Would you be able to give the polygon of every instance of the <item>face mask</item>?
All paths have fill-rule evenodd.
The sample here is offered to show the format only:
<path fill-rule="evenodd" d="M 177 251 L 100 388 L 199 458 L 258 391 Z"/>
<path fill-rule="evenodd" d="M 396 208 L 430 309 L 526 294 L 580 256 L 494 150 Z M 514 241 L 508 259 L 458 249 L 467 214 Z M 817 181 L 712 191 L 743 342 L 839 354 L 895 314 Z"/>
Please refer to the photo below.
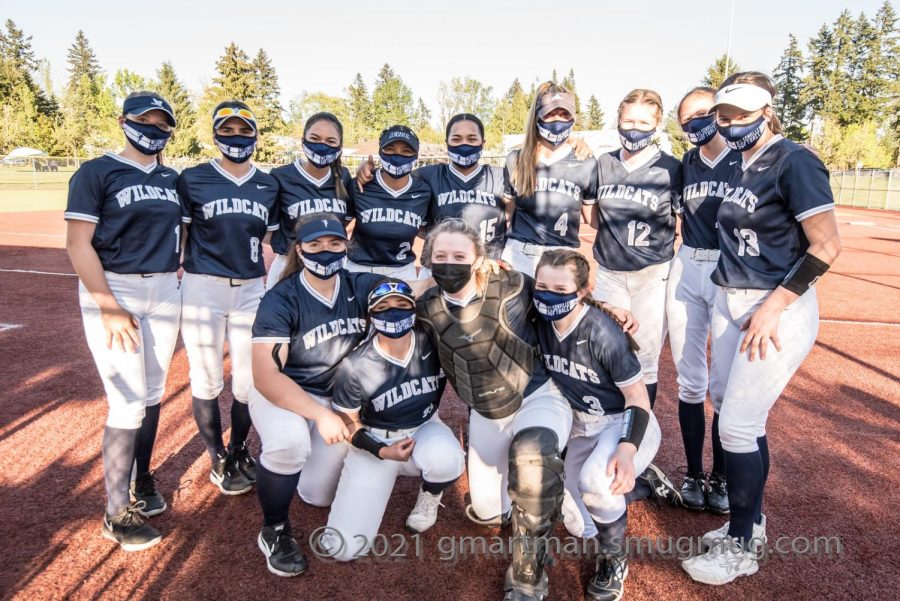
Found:
<path fill-rule="evenodd" d="M 574 125 L 574 120 L 562 121 L 554 121 L 548 122 L 538 119 L 537 124 L 538 133 L 544 139 L 555 146 L 559 145 L 567 139 L 571 133 Z"/>
<path fill-rule="evenodd" d="M 533 302 L 535 307 L 544 320 L 549 321 L 555 321 L 560 319 L 572 312 L 578 303 L 577 293 L 564 294 L 546 290 L 536 290 L 533 294 Z"/>
<path fill-rule="evenodd" d="M 335 147 L 327 144 L 311 142 L 304 139 L 302 144 L 305 155 L 310 162 L 317 167 L 326 167 L 334 162 L 341 156 L 342 150 L 340 147 Z"/>
<path fill-rule="evenodd" d="M 448 263 L 436 263 L 432 265 L 432 276 L 439 287 L 444 291 L 451 294 L 458 292 L 464 288 L 471 278 L 472 274 L 472 264 Z"/>
<path fill-rule="evenodd" d="M 387 174 L 395 178 L 401 177 L 411 172 L 418 156 L 406 156 L 397 154 L 391 155 L 380 152 L 379 154 L 382 168 Z"/>
<path fill-rule="evenodd" d="M 412 329 L 415 323 L 416 313 L 415 309 L 390 308 L 383 311 L 375 312 L 370 314 L 373 327 L 378 332 L 390 338 L 400 338 Z"/>
<path fill-rule="evenodd" d="M 483 145 L 476 146 L 463 144 L 464 145 L 448 145 L 448 155 L 450 160 L 457 165 L 461 167 L 468 167 L 475 164 L 480 160 L 482 153 Z"/>
<path fill-rule="evenodd" d="M 127 138 L 137 150 L 146 155 L 155 155 L 162 151 L 171 136 L 171 132 L 165 132 L 155 125 L 140 123 L 127 119 L 122 127 Z"/>
<path fill-rule="evenodd" d="M 630 152 L 636 152 L 648 146 L 651 142 L 655 130 L 651 130 L 647 131 L 635 129 L 626 130 L 619 127 L 618 132 L 620 136 L 620 141 L 623 147 Z"/>
<path fill-rule="evenodd" d="M 717 123 L 716 128 L 725 140 L 727 146 L 734 150 L 742 151 L 751 148 L 762 136 L 765 131 L 767 123 L 763 114 L 760 117 L 751 123 L 745 124 L 732 124 L 728 126 L 722 126 Z"/>
<path fill-rule="evenodd" d="M 216 146 L 223 154 L 227 158 L 231 161 L 237 163 L 242 163 L 250 159 L 253 154 L 257 140 L 256 136 L 251 137 L 238 135 L 223 136 L 215 133 L 214 138 Z"/>
<path fill-rule="evenodd" d="M 714 115 L 706 115 L 708 116 L 697 117 L 690 120 L 681 127 L 685 133 L 689 141 L 696 146 L 699 147 L 704 145 L 713 139 L 717 132 Z"/>
<path fill-rule="evenodd" d="M 303 254 L 301 258 L 306 269 L 310 274 L 320 279 L 329 279 L 342 268 L 347 254 L 346 251 L 335 252 L 331 251 L 322 251 L 315 253 Z"/>

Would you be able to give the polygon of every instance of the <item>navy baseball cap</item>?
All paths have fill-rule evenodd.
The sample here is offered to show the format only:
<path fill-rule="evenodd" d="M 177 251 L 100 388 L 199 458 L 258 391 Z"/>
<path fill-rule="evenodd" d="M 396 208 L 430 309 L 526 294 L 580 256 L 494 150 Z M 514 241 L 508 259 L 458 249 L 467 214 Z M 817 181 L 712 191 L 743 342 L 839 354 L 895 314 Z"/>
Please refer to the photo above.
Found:
<path fill-rule="evenodd" d="M 395 125 L 384 130 L 381 134 L 379 141 L 379 149 L 383 149 L 386 146 L 395 141 L 400 141 L 404 142 L 410 146 L 417 155 L 419 151 L 419 141 L 415 133 L 408 127 L 401 125 Z"/>
<path fill-rule="evenodd" d="M 334 236 L 347 240 L 347 235 L 344 226 L 336 219 L 323 218 L 310 221 L 301 226 L 297 233 L 297 239 L 301 242 L 307 243 L 323 236 Z"/>
<path fill-rule="evenodd" d="M 415 305 L 415 297 L 411 288 L 406 282 L 398 280 L 386 280 L 373 289 L 368 296 L 368 308 L 370 311 L 385 299 L 392 297 L 398 297 L 407 300 Z"/>
<path fill-rule="evenodd" d="M 123 103 L 123 115 L 141 115 L 152 110 L 162 110 L 166 115 L 166 119 L 170 126 L 175 127 L 176 121 L 173 110 L 167 101 L 159 95 L 153 92 L 138 92 L 128 96 Z"/>
<path fill-rule="evenodd" d="M 215 108 L 213 118 L 213 130 L 218 129 L 224 122 L 233 117 L 235 117 L 243 121 L 252 128 L 255 132 L 258 130 L 255 116 L 249 106 L 240 101 L 232 100 L 234 101 L 226 101 L 221 103 Z"/>

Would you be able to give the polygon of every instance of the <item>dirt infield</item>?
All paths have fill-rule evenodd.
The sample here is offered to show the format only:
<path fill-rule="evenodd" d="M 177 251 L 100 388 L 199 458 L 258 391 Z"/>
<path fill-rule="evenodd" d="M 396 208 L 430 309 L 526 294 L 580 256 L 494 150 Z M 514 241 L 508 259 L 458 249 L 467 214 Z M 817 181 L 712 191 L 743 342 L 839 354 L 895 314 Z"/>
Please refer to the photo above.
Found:
<path fill-rule="evenodd" d="M 208 482 L 208 462 L 191 415 L 186 356 L 180 345 L 173 360 L 153 464 L 171 509 L 152 520 L 166 535 L 161 544 L 145 552 L 129 555 L 98 535 L 104 501 L 100 444 L 106 407 L 101 385 L 85 342 L 78 312 L 75 277 L 70 266 L 64 250 L 64 225 L 59 212 L 5 213 L 0 216 L 0 411 L 0 535 L 5 551 L 0 567 L 0 599 L 126 598 L 227 599 L 242 597 L 288 598 L 481 600 L 499 599 L 506 559 L 495 555 L 448 558 L 461 537 L 491 537 L 500 531 L 475 527 L 462 516 L 468 486 L 464 478 L 446 493 L 437 526 L 416 540 L 402 525 L 415 500 L 416 480 L 400 478 L 381 529 L 394 555 L 341 566 L 311 557 L 310 574 L 288 580 L 269 575 L 255 543 L 261 517 L 254 494 L 226 499 Z M 897 492 L 900 488 L 900 401 L 900 214 L 838 208 L 845 252 L 818 287 L 822 320 L 817 345 L 771 413 L 768 432 L 773 463 L 764 505 L 770 539 L 802 537 L 796 545 L 812 547 L 814 537 L 838 537 L 843 550 L 831 556 L 789 553 L 772 555 L 756 576 L 719 589 L 692 583 L 673 556 L 633 558 L 626 586 L 626 599 L 894 599 L 900 575 L 900 560 L 890 546 L 900 526 Z M 695 537 L 721 524 L 721 518 L 643 503 L 630 508 L 629 537 Z M 678 427 L 674 369 L 666 350 L 661 361 L 658 415 L 665 437 L 656 463 L 678 480 L 677 467 L 684 462 Z M 551 599 L 580 599 L 591 568 L 588 559 L 567 556 L 550 569 Z M 295 502 L 291 515 L 296 530 L 307 536 L 326 521 L 327 511 Z M 461 434 L 466 414 L 458 399 L 446 398 L 440 413 L 456 432 Z M 226 421 L 230 401 L 227 384 L 221 400 Z"/>

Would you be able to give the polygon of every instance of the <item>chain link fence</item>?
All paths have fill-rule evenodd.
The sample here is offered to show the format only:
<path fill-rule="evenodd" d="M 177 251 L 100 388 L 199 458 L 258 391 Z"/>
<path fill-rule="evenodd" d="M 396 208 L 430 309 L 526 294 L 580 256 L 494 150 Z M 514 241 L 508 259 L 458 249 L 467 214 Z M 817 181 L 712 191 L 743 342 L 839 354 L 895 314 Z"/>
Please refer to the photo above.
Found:
<path fill-rule="evenodd" d="M 861 170 L 831 171 L 831 185 L 835 200 L 838 205 L 856 207 L 891 210 L 900 210 L 900 169 L 859 169 Z"/>

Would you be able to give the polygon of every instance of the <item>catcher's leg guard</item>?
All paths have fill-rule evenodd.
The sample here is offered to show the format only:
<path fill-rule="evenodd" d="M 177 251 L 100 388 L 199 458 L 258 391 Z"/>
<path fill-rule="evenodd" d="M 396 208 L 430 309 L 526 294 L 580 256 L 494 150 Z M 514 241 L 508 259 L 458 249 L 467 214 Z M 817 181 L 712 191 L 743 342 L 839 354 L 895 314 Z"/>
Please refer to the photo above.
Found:
<path fill-rule="evenodd" d="M 506 599 L 544 599 L 548 589 L 548 580 L 543 568 L 548 559 L 548 537 L 552 534 L 560 509 L 564 493 L 564 463 L 560 455 L 559 446 L 556 434 L 548 428 L 532 427 L 523 430 L 516 434 L 510 446 L 509 465 L 509 494 L 513 502 L 512 513 L 512 540 L 511 549 L 512 561 L 507 571 L 505 583 Z"/>

